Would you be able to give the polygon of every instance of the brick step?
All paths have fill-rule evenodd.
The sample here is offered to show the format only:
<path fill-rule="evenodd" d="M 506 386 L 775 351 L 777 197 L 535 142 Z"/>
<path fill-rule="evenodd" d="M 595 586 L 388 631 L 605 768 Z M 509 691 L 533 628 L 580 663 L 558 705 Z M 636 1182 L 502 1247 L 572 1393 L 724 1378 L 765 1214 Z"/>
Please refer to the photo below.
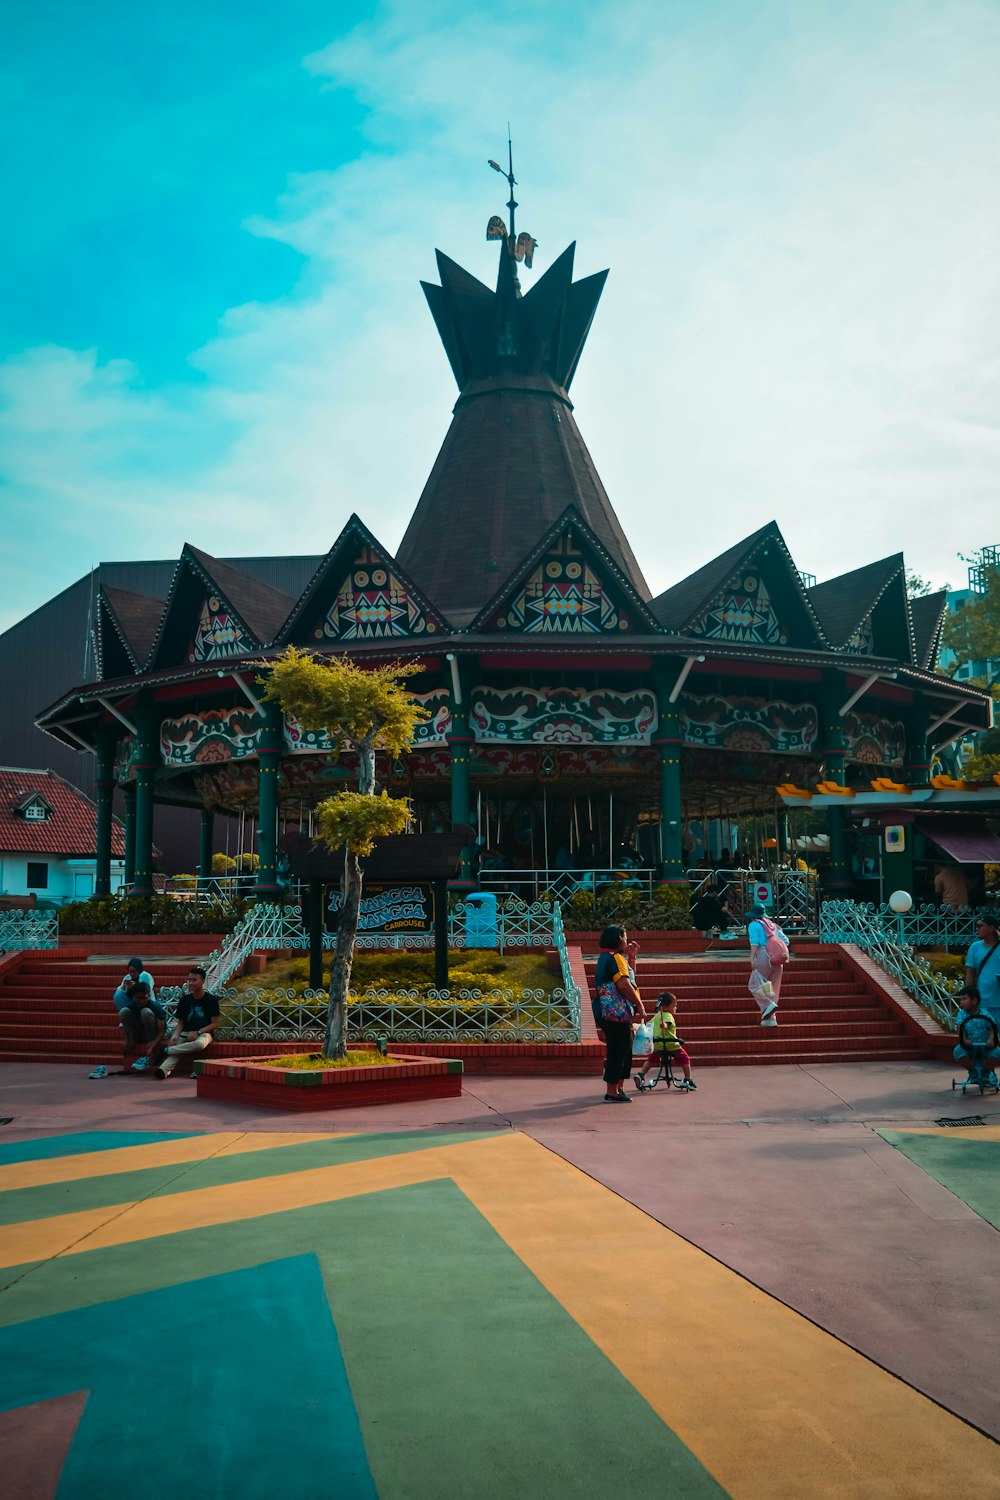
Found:
<path fill-rule="evenodd" d="M 745 994 L 748 990 L 748 976 L 744 976 L 742 982 L 701 980 L 696 981 L 678 980 L 662 984 L 650 984 L 643 976 L 637 986 L 644 995 L 655 995 L 662 989 L 671 991 L 679 997 L 686 996 L 695 999 L 700 997 Z M 812 983 L 782 981 L 781 995 L 798 994 L 804 996 L 817 996 L 848 993 L 864 994 L 869 993 L 866 986 L 856 978 L 846 976 L 841 979 Z"/>
<path fill-rule="evenodd" d="M 116 987 L 112 985 L 79 985 L 70 981 L 64 984 L 21 983 L 13 980 L 8 984 L 0 986 L 0 1001 L 9 998 L 23 999 L 32 998 L 60 1003 L 82 1002 L 99 1003 L 103 1001 L 111 1007 Z M 174 979 L 166 978 L 156 985 L 156 994 L 162 988 L 182 987 L 186 980 L 185 975 Z"/>
<path fill-rule="evenodd" d="M 832 1036 L 816 1030 L 804 1034 L 789 1028 L 764 1031 L 759 1027 L 750 1029 L 749 1035 L 744 1038 L 729 1036 L 723 1038 L 692 1043 L 691 1054 L 694 1062 L 730 1055 L 735 1061 L 747 1054 L 761 1053 L 765 1047 L 783 1056 L 795 1052 L 811 1052 L 821 1050 L 834 1054 L 852 1053 L 861 1056 L 868 1055 L 869 1048 L 859 1049 L 857 1036 L 849 1032 L 842 1036 Z M 896 1033 L 872 1039 L 872 1047 L 890 1047 L 910 1056 L 922 1055 L 927 1049 L 918 1041 Z"/>
<path fill-rule="evenodd" d="M 11 979 L 18 978 L 30 984 L 87 984 L 115 988 L 122 977 L 124 971 L 117 967 L 106 969 L 100 966 L 88 964 L 70 968 L 45 967 L 21 965 Z M 154 983 L 177 982 L 176 975 L 185 980 L 189 966 L 172 967 L 158 968 L 153 972 Z"/>

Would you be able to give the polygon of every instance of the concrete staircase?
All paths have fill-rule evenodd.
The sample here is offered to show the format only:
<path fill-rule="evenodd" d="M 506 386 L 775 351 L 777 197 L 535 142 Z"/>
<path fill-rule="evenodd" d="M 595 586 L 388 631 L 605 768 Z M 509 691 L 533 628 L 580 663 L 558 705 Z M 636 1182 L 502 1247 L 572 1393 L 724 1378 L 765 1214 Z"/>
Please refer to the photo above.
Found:
<path fill-rule="evenodd" d="M 0 970 L 0 1061 L 44 1062 L 118 1066 L 123 1055 L 123 1039 L 112 998 L 128 958 L 111 956 L 89 959 L 86 950 L 62 950 L 8 955 Z M 157 986 L 174 986 L 184 983 L 190 964 L 199 960 L 190 955 L 147 962 Z"/>
<path fill-rule="evenodd" d="M 677 1030 L 690 1051 L 694 1065 L 903 1061 L 932 1057 L 933 1050 L 927 1039 L 915 1034 L 881 992 L 850 964 L 836 946 L 796 943 L 795 954 L 783 977 L 777 1027 L 760 1027 L 756 1004 L 748 992 L 748 954 L 722 958 L 639 957 L 637 977 L 643 1000 L 650 1012 L 660 991 L 670 990 L 678 997 Z M 592 994 L 594 961 L 588 959 L 585 967 Z"/>

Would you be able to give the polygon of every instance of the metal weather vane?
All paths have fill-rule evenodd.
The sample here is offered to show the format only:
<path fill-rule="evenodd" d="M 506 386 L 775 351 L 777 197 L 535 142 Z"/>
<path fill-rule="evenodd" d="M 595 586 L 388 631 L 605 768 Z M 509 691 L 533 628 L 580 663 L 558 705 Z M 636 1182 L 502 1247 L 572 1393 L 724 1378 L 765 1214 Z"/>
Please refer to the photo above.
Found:
<path fill-rule="evenodd" d="M 508 169 L 505 173 L 500 163 L 488 158 L 488 165 L 508 181 L 510 196 L 506 205 L 509 211 L 509 228 L 500 215 L 493 215 L 488 222 L 486 234 L 487 241 L 506 240 L 508 251 L 515 262 L 523 261 L 526 268 L 531 269 L 534 251 L 538 242 L 529 234 L 523 231 L 519 236 L 515 232 L 515 213 L 518 205 L 513 193 L 516 183 L 513 171 L 510 130 L 508 126 Z"/>

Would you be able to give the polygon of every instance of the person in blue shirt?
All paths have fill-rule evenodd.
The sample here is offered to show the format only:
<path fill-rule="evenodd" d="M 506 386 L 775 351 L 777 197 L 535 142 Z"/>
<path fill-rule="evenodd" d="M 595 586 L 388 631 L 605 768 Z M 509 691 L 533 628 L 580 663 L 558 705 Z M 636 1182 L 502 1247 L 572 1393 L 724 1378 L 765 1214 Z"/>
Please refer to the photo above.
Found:
<path fill-rule="evenodd" d="M 148 993 L 151 1000 L 155 999 L 155 987 L 153 976 L 144 969 L 142 960 L 138 957 L 131 957 L 128 962 L 127 970 L 114 994 L 115 1009 L 120 1013 L 130 1002 L 135 987 L 141 980 L 148 988 Z"/>
<path fill-rule="evenodd" d="M 124 1031 L 126 1056 L 129 1052 L 139 1052 L 138 1056 L 132 1065 L 131 1072 L 144 1073 L 150 1068 L 152 1056 L 161 1046 L 165 1031 L 166 1016 L 162 1005 L 151 997 L 149 987 L 145 981 L 139 980 L 132 987 L 130 999 L 120 1012 L 120 1023 Z"/>
<path fill-rule="evenodd" d="M 966 957 L 965 986 L 978 992 L 982 1012 L 990 1014 L 1000 1027 L 1000 934 L 998 930 L 998 916 L 994 913 L 982 913 L 978 919 L 976 940 L 971 944 Z"/>

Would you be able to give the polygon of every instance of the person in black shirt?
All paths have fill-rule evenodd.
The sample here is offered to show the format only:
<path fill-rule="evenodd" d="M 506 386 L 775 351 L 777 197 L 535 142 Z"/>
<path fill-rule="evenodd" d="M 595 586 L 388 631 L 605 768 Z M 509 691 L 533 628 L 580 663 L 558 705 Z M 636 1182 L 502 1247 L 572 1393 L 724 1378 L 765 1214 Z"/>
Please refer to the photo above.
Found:
<path fill-rule="evenodd" d="M 178 1004 L 175 1026 L 163 1059 L 152 1075 L 160 1079 L 170 1076 L 182 1055 L 201 1053 L 209 1047 L 220 1018 L 219 999 L 205 989 L 206 970 L 196 965 L 188 971 L 187 993 L 182 996 Z"/>

